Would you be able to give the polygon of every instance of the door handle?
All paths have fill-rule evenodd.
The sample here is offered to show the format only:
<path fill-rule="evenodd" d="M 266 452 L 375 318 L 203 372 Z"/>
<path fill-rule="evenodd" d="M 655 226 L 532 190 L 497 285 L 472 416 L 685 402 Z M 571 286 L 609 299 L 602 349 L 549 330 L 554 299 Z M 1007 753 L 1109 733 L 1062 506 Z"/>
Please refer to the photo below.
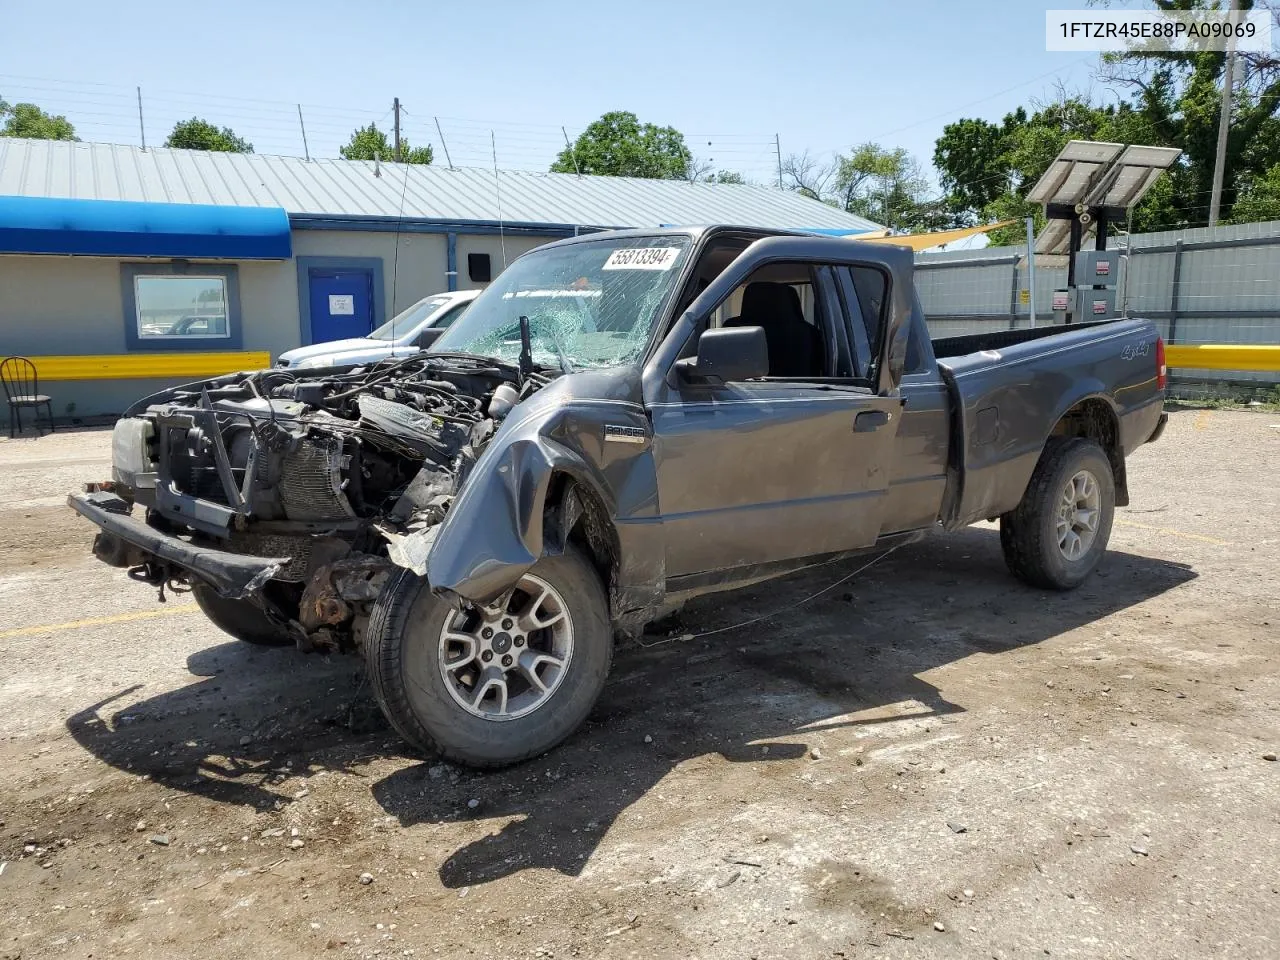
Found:
<path fill-rule="evenodd" d="M 854 432 L 871 432 L 888 423 L 891 418 L 889 412 L 882 410 L 871 410 L 861 412 L 855 417 Z"/>

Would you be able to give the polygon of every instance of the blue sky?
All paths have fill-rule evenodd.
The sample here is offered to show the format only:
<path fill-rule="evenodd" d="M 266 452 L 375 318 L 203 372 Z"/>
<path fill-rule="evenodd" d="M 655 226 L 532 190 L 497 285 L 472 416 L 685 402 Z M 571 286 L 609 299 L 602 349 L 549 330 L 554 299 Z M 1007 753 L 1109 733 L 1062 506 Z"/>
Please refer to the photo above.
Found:
<path fill-rule="evenodd" d="M 6 0 L 0 54 L 0 95 L 12 102 L 31 100 L 71 118 L 83 139 L 138 143 L 136 86 L 142 87 L 148 142 L 158 145 L 175 120 L 197 114 L 248 137 L 260 153 L 302 154 L 295 103 L 302 103 L 312 154 L 332 156 L 356 125 L 373 121 L 387 127 L 392 96 L 400 96 L 407 112 L 405 131 L 411 143 L 438 142 L 433 117 L 439 117 L 456 164 L 488 163 L 491 129 L 503 167 L 545 168 L 563 143 L 560 126 L 573 134 L 606 110 L 623 109 L 684 132 L 696 154 L 759 180 L 774 176 L 773 135 L 780 135 L 783 154 L 804 150 L 823 155 L 868 140 L 905 147 L 927 164 L 943 124 L 962 115 L 995 118 L 1031 98 L 1051 96 L 1056 84 L 1108 94 L 1092 77 L 1097 56 L 1044 51 L 1044 9 L 1087 4 L 1009 0 L 894 3 L 877 0 L 701 3 L 654 0 L 625 3 L 498 2 L 464 3 L 221 0 L 216 4 Z"/>

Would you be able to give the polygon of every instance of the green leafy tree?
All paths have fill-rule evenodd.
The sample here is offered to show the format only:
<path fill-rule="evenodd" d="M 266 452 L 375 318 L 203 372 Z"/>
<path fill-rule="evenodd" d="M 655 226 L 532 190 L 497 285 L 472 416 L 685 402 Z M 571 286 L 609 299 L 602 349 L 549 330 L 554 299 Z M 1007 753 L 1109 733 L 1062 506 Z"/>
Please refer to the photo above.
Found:
<path fill-rule="evenodd" d="M 1222 52 L 1177 53 L 1137 51 L 1104 56 L 1103 78 L 1114 87 L 1129 93 L 1133 110 L 1141 115 L 1150 133 L 1148 143 L 1178 147 L 1184 155 L 1172 177 L 1175 189 L 1167 204 L 1144 210 L 1148 222 L 1154 209 L 1163 211 L 1162 227 L 1207 225 L 1226 58 Z M 1280 158 L 1280 58 L 1271 52 L 1238 52 L 1224 170 L 1221 218 L 1233 219 L 1232 206 L 1238 193 L 1249 183 L 1263 180 Z M 1155 0 L 1157 9 L 1195 11 L 1225 7 L 1216 0 Z M 1239 5 L 1245 9 L 1272 5 L 1245 0 Z"/>
<path fill-rule="evenodd" d="M 1280 220 L 1280 163 L 1270 168 L 1261 176 L 1249 178 L 1243 185 L 1236 198 L 1232 211 L 1232 221 L 1240 223 L 1273 220 Z"/>
<path fill-rule="evenodd" d="M 959 220 L 968 223 L 975 223 L 983 210 L 1008 190 L 1010 167 L 1005 152 L 1005 140 L 1012 115 L 1002 125 L 975 118 L 966 118 L 946 126 L 936 143 L 933 160 L 942 187 L 947 194 L 949 205 Z M 1022 118 L 1025 123 L 1025 113 L 1020 110 Z"/>
<path fill-rule="evenodd" d="M 10 104 L 0 98 L 0 120 L 3 124 L 0 128 L 0 136 L 67 141 L 75 141 L 79 139 L 75 134 L 74 126 L 64 116 L 49 114 L 33 103 Z"/>
<path fill-rule="evenodd" d="M 741 173 L 725 170 L 720 170 L 713 173 L 706 174 L 703 178 L 703 182 L 719 184 L 724 184 L 743 185 L 747 182 Z"/>
<path fill-rule="evenodd" d="M 1098 106 L 1085 97 L 1060 95 L 1055 102 L 1008 113 L 1000 124 L 969 117 L 946 126 L 935 147 L 934 162 L 956 217 L 969 222 L 1033 215 L 1042 224 L 1040 207 L 1025 202 L 1025 195 L 1069 138 L 1169 146 L 1183 151 L 1180 159 L 1153 187 L 1132 212 L 1133 230 L 1146 231 L 1207 225 L 1225 64 L 1224 53 L 1136 50 L 1104 56 L 1100 78 L 1125 98 L 1117 105 Z M 1225 220 L 1253 219 L 1269 210 L 1276 181 L 1271 173 L 1280 161 L 1280 59 L 1272 53 L 1237 53 L 1237 69 L 1225 163 L 1221 216 Z M 1157 9 L 1189 11 L 1221 8 L 1217 0 L 1154 0 Z M 990 234 L 993 243 L 1021 243 L 1023 227 L 1016 225 Z M 1240 212 L 1233 209 L 1238 198 L 1244 205 Z M 1244 9 L 1261 5 L 1243 0 Z"/>
<path fill-rule="evenodd" d="M 252 153 L 254 149 L 251 143 L 235 134 L 233 130 L 227 127 L 219 128 L 205 120 L 194 117 L 189 120 L 181 121 L 176 124 L 163 145 L 169 148 L 238 153 Z"/>
<path fill-rule="evenodd" d="M 355 130 L 347 144 L 339 148 L 339 153 L 345 160 L 370 160 L 395 161 L 395 150 L 386 133 L 372 123 L 367 126 Z M 432 146 L 411 147 L 407 140 L 402 137 L 401 144 L 401 162 L 413 164 L 432 164 L 434 157 Z"/>
<path fill-rule="evenodd" d="M 659 127 L 650 123 L 641 123 L 635 114 L 623 111 L 613 111 L 605 114 L 588 126 L 572 145 L 562 150 L 550 168 L 552 172 L 635 177 L 655 179 L 696 179 L 690 175 L 693 158 L 682 134 L 671 126 Z"/>
<path fill-rule="evenodd" d="M 947 207 L 959 224 L 1034 217 L 1038 228 L 1044 224 L 1041 206 L 1027 202 L 1025 196 L 1070 139 L 1105 140 L 1128 143 L 1158 143 L 1146 118 L 1129 104 L 1097 106 L 1080 96 L 1063 95 L 1054 102 L 1033 105 L 1033 113 L 1021 107 L 1006 115 L 999 125 L 971 117 L 947 125 L 935 145 L 934 162 L 947 197 Z M 992 244 L 1019 244 L 1025 237 L 1025 228 L 1019 223 L 990 232 Z M 1155 200 L 1150 196 L 1140 210 L 1155 210 Z M 1135 227 L 1146 221 L 1135 216 Z"/>

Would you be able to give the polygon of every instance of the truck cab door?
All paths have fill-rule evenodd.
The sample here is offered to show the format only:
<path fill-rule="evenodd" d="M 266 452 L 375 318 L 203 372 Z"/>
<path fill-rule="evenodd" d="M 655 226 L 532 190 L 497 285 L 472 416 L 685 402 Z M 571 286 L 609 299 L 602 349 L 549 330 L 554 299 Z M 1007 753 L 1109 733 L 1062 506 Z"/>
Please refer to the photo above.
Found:
<path fill-rule="evenodd" d="M 669 590 L 749 578 L 768 566 L 870 546 L 879 538 L 902 403 L 896 387 L 903 367 L 892 359 L 896 333 L 887 317 L 876 361 L 859 351 L 849 328 L 849 309 L 834 269 L 853 257 L 879 263 L 894 286 L 898 276 L 869 245 L 815 238 L 779 237 L 757 241 L 705 289 L 659 347 L 644 371 L 644 396 L 653 427 L 655 464 Z M 716 376 L 698 372 L 700 338 L 707 331 L 758 328 L 765 330 L 769 367 L 758 377 Z"/>

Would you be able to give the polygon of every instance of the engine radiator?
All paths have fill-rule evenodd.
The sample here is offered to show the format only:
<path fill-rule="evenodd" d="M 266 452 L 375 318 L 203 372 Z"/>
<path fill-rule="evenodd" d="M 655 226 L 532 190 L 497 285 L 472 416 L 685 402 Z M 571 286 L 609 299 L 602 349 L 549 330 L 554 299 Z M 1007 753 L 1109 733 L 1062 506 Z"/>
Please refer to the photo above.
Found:
<path fill-rule="evenodd" d="M 279 492 L 282 505 L 288 519 L 299 521 L 334 520 L 355 518 L 355 512 L 342 490 L 343 443 L 340 437 L 318 438 L 307 436 L 294 451 L 286 456 L 282 464 Z"/>

